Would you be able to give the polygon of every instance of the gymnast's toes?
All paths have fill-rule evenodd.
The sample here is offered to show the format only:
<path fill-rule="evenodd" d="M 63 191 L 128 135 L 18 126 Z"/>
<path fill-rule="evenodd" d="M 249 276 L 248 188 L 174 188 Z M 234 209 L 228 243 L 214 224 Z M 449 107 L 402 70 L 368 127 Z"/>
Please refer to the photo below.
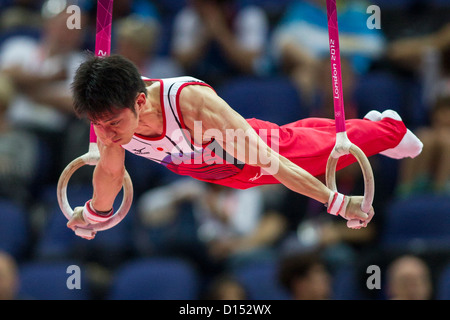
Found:
<path fill-rule="evenodd" d="M 392 148 L 380 153 L 381 154 L 394 159 L 400 159 L 408 157 L 413 158 L 417 156 L 422 152 L 423 144 L 408 128 L 406 133 L 400 142 L 396 147 Z"/>
<path fill-rule="evenodd" d="M 374 110 L 370 110 L 364 117 L 364 119 L 367 119 L 373 121 L 380 121 L 382 118 L 382 114 L 378 111 Z"/>

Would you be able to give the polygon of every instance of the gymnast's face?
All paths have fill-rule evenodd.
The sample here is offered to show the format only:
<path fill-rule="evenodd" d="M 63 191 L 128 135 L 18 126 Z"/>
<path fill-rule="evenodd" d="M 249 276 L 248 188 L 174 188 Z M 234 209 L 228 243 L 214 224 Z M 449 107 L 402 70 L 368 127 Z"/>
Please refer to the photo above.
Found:
<path fill-rule="evenodd" d="M 121 109 L 105 115 L 99 120 L 92 122 L 97 136 L 105 145 L 109 145 L 113 144 L 122 145 L 126 144 L 130 142 L 135 131 L 138 125 L 138 115 L 129 109 Z"/>
<path fill-rule="evenodd" d="M 129 108 L 119 109 L 106 113 L 95 120 L 91 119 L 93 125 L 98 138 L 106 145 L 123 145 L 128 144 L 131 140 L 139 125 L 140 116 L 148 101 L 147 96 L 143 93 L 139 93 L 136 98 L 133 110 Z"/>

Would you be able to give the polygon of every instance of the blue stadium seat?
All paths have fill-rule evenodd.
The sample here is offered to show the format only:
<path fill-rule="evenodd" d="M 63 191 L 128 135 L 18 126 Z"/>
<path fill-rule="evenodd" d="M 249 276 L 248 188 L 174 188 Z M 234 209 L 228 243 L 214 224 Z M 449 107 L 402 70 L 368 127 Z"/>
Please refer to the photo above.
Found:
<path fill-rule="evenodd" d="M 12 202 L 6 199 L 0 199 L 0 250 L 6 251 L 16 259 L 22 258 L 27 248 L 29 239 L 28 234 L 28 223 L 26 213 L 23 208 Z"/>
<path fill-rule="evenodd" d="M 279 0 L 275 1 L 271 0 L 239 0 L 236 2 L 242 6 L 245 6 L 254 5 L 259 7 L 266 11 L 269 14 L 283 14 L 286 9 L 294 0 Z"/>
<path fill-rule="evenodd" d="M 247 77 L 235 77 L 230 81 L 216 88 L 217 93 L 235 110 L 245 118 L 255 118 L 272 122 L 281 125 L 295 121 L 308 116 L 307 112 L 302 105 L 299 93 L 289 79 L 285 77 L 273 77 L 269 78 Z"/>
<path fill-rule="evenodd" d="M 437 7 L 448 8 L 450 7 L 450 1 L 446 0 L 431 0 L 430 3 L 435 6 Z"/>
<path fill-rule="evenodd" d="M 436 291 L 436 299 L 441 300 L 450 300 L 450 264 L 446 265 L 438 277 L 438 281 Z"/>
<path fill-rule="evenodd" d="M 186 6 L 187 2 L 186 0 L 159 0 L 158 3 L 160 10 L 164 13 L 173 15 Z"/>
<path fill-rule="evenodd" d="M 237 279 L 242 283 L 248 294 L 250 300 L 287 300 L 291 299 L 289 294 L 281 285 L 278 280 L 277 271 L 277 263 L 270 261 L 265 262 L 261 262 L 241 267 L 234 272 Z"/>
<path fill-rule="evenodd" d="M 143 258 L 128 262 L 118 270 L 113 281 L 108 299 L 113 300 L 194 300 L 198 298 L 199 291 L 199 284 L 198 277 L 195 270 L 191 265 L 182 259 L 174 258 Z"/>
<path fill-rule="evenodd" d="M 381 242 L 384 248 L 389 249 L 408 249 L 435 250 L 437 251 L 450 249 L 450 198 L 447 196 L 431 195 L 420 195 L 411 197 L 391 203 L 386 209 L 384 221 L 385 221 L 381 236 Z"/>
<path fill-rule="evenodd" d="M 91 298 L 90 286 L 86 275 L 86 271 L 83 266 L 73 261 L 65 261 L 56 263 L 44 262 L 30 262 L 19 267 L 19 275 L 20 279 L 19 296 L 25 299 L 42 300 L 87 300 Z M 80 289 L 68 287 L 68 281 L 71 286 L 79 280 L 74 278 L 78 275 L 80 276 L 79 281 Z M 79 274 L 67 268 L 73 265 L 79 266 Z"/>
<path fill-rule="evenodd" d="M 404 93 L 402 84 L 396 76 L 392 74 L 384 72 L 373 72 L 362 76 L 356 87 L 355 96 L 358 107 L 359 117 L 362 118 L 367 113 L 372 110 L 377 110 L 381 112 L 386 109 L 392 109 L 400 113 L 400 108 L 404 103 Z"/>
<path fill-rule="evenodd" d="M 372 110 L 377 110 L 381 112 L 387 109 L 391 109 L 397 111 L 401 116 L 405 124 L 411 129 L 425 124 L 427 120 L 427 112 L 426 108 L 422 102 L 421 84 L 414 80 L 403 78 L 390 72 L 378 71 L 374 71 L 362 76 L 359 80 L 354 93 L 355 100 L 358 106 L 358 117 L 361 118 L 367 113 Z"/>
<path fill-rule="evenodd" d="M 363 300 L 367 298 L 363 293 L 360 287 L 359 279 L 357 277 L 357 273 L 355 268 L 350 266 L 345 266 L 339 270 L 333 275 L 332 292 L 332 300 Z"/>
<path fill-rule="evenodd" d="M 381 9 L 401 9 L 406 8 L 410 5 L 411 1 L 412 0 L 393 0 L 395 1 L 389 0 L 372 0 L 371 3 L 372 4 L 380 6 Z"/>

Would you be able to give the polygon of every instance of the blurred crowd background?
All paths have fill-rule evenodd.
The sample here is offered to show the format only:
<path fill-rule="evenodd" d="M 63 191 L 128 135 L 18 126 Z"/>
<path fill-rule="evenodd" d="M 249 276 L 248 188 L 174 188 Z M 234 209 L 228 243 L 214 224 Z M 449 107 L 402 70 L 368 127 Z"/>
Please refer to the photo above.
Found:
<path fill-rule="evenodd" d="M 127 217 L 113 229 L 101 232 L 91 241 L 80 239 L 68 227 L 56 200 L 56 184 L 65 165 L 88 150 L 89 123 L 75 118 L 72 109 L 70 84 L 77 67 L 95 46 L 96 1 L 45 0 L 0 0 L 0 299 L 403 299 L 450 299 L 450 0 L 405 0 L 337 1 L 339 21 L 346 118 L 362 118 L 370 110 L 396 109 L 410 129 L 424 141 L 423 153 L 418 158 L 396 161 L 379 155 L 371 158 L 376 184 L 374 206 L 376 213 L 369 227 L 359 230 L 347 229 L 345 220 L 329 216 L 322 205 L 281 186 L 267 186 L 245 190 L 234 190 L 179 177 L 147 160 L 127 153 L 126 166 L 134 185 L 134 203 Z M 191 75 L 207 82 L 235 109 L 245 117 L 254 117 L 282 124 L 308 116 L 333 117 L 332 93 L 325 0 L 118 0 L 114 2 L 111 52 L 124 55 L 137 65 L 143 76 L 157 78 Z M 92 195 L 92 167 L 86 166 L 76 172 L 69 182 L 68 197 L 72 207 L 83 205 Z M 345 194 L 362 194 L 364 190 L 359 165 L 353 165 L 337 173 L 339 191 Z M 67 289 L 67 267 L 78 265 L 81 271 L 81 289 Z M 65 11 L 73 3 L 81 9 L 80 28 L 67 28 L 76 25 L 76 11 Z"/>

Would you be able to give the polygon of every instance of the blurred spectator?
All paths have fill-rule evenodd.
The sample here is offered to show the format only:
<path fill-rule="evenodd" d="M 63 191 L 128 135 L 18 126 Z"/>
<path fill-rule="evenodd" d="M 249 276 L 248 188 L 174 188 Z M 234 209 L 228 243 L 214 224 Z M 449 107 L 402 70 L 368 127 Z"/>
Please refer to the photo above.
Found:
<path fill-rule="evenodd" d="M 305 253 L 294 253 L 281 258 L 279 268 L 279 281 L 291 294 L 292 298 L 295 300 L 326 300 L 331 298 L 332 286 L 332 280 L 331 276 L 327 270 L 325 264 L 321 259 L 319 253 L 315 252 L 309 252 Z"/>
<path fill-rule="evenodd" d="M 430 112 L 431 116 L 431 121 L 430 125 L 417 131 L 417 135 L 424 145 L 422 153 L 418 158 L 402 160 L 401 165 L 402 165 L 398 190 L 398 196 L 406 196 L 416 193 L 450 193 L 450 95 L 438 99 Z"/>
<path fill-rule="evenodd" d="M 1 72 L 9 76 L 14 83 L 17 94 L 11 103 L 8 114 L 8 118 L 14 125 L 34 132 L 49 145 L 54 168 L 59 166 L 61 139 L 64 135 L 67 124 L 73 118 L 72 101 L 70 90 L 70 84 L 76 69 L 82 60 L 81 48 L 84 28 L 78 29 L 71 29 L 66 26 L 69 15 L 65 10 L 65 6 L 61 6 L 57 12 L 55 7 L 44 4 L 42 13 L 44 20 L 42 39 L 38 41 L 32 38 L 19 36 L 8 39 L 3 45 L 0 55 Z M 81 20 L 81 26 L 85 26 Z"/>
<path fill-rule="evenodd" d="M 430 272 L 428 265 L 420 258 L 410 255 L 404 255 L 392 261 L 388 269 L 387 276 L 387 295 L 390 300 L 428 300 L 432 298 L 432 284 Z"/>
<path fill-rule="evenodd" d="M 288 7 L 284 16 L 275 28 L 273 38 L 273 47 L 275 58 L 282 70 L 292 78 L 297 84 L 302 96 L 310 103 L 314 102 L 316 95 L 332 91 L 325 83 L 331 84 L 330 80 L 323 82 L 319 75 L 325 71 L 330 79 L 329 45 L 326 4 L 326 0 L 296 0 Z M 368 16 L 366 12 L 368 5 L 365 1 L 354 0 L 350 1 L 342 1 L 338 0 L 337 3 L 341 61 L 342 59 L 343 87 L 344 94 L 351 93 L 351 85 L 353 74 L 364 74 L 368 69 L 373 61 L 382 55 L 385 45 L 385 40 L 380 30 L 367 28 L 367 22 Z"/>
<path fill-rule="evenodd" d="M 158 18 L 159 14 L 157 9 L 154 3 L 156 1 L 140 0 L 122 0 L 120 1 L 114 1 L 113 6 L 113 19 L 115 20 L 129 16 L 138 16 L 142 19 L 151 19 Z"/>
<path fill-rule="evenodd" d="M 376 239 L 377 232 L 379 228 L 379 223 L 376 212 L 374 217 L 367 227 L 356 230 L 348 228 L 344 219 L 332 216 L 326 212 L 326 208 L 322 204 L 295 193 L 289 190 L 284 190 L 283 194 L 278 194 L 279 203 L 274 205 L 274 209 L 286 217 L 287 225 L 284 237 L 280 243 L 280 247 L 288 252 L 316 250 L 320 250 L 321 254 L 321 258 L 325 261 L 331 273 L 351 265 L 359 254 L 367 249 Z M 354 189 L 347 189 L 344 180 L 337 182 L 340 190 L 346 193 L 355 194 L 361 194 L 361 191 L 354 192 Z M 362 175 L 358 167 L 359 173 L 357 174 Z"/>
<path fill-rule="evenodd" d="M 209 285 L 207 289 L 206 295 L 206 299 L 211 300 L 247 300 L 248 296 L 246 291 L 244 287 L 235 277 L 225 274 L 219 274 Z"/>
<path fill-rule="evenodd" d="M 438 94 L 442 95 L 446 95 L 450 96 L 450 40 L 449 42 L 446 46 L 445 45 L 441 51 L 440 60 L 440 67 L 441 72 L 440 77 L 438 80 L 437 86 L 439 89 Z"/>
<path fill-rule="evenodd" d="M 424 54 L 422 65 L 421 75 L 423 79 L 423 101 L 429 106 L 433 106 L 438 97 L 445 95 L 450 96 L 450 23 L 447 27 L 447 36 L 448 38 L 445 44 L 441 48 L 429 47 L 426 50 Z"/>
<path fill-rule="evenodd" d="M 333 272 L 351 265 L 359 254 L 375 239 L 377 225 L 372 222 L 365 228 L 358 230 L 349 229 L 344 220 L 336 221 L 335 217 L 327 217 L 325 211 L 317 217 L 307 218 L 300 222 L 296 231 L 292 233 L 283 243 L 283 248 L 288 251 L 305 250 L 313 250 L 311 249 L 321 250 L 323 260 L 329 267 L 329 271 Z"/>
<path fill-rule="evenodd" d="M 36 137 L 22 130 L 18 129 L 13 125 L 8 120 L 6 115 L 11 104 L 12 99 L 14 95 L 14 88 L 8 77 L 0 74 L 0 197 L 2 196 L 15 201 L 18 203 L 23 204 L 30 200 L 29 188 L 36 173 L 38 157 L 38 142 Z"/>
<path fill-rule="evenodd" d="M 117 49 L 117 53 L 120 54 L 134 62 L 143 76 L 151 78 L 168 78 L 182 75 L 182 70 L 170 57 L 158 56 L 155 51 L 159 40 L 160 24 L 156 18 L 143 19 L 133 15 L 117 20 L 114 28 L 116 33 Z"/>
<path fill-rule="evenodd" d="M 0 7 L 0 33 L 7 36 L 9 32 L 19 31 L 40 29 L 42 20 L 39 11 L 42 1 L 28 0 L 13 0 L 3 8 Z"/>
<path fill-rule="evenodd" d="M 242 263 L 249 259 L 255 259 L 260 255 L 264 256 L 273 243 L 278 239 L 284 230 L 284 221 L 277 212 L 264 212 L 264 193 L 258 189 L 236 190 L 208 183 L 205 197 L 199 197 L 198 205 L 194 209 L 199 222 L 199 234 L 201 238 L 208 246 L 209 254 L 215 259 L 228 261 L 231 265 Z"/>
<path fill-rule="evenodd" d="M 0 300 L 14 300 L 18 299 L 19 279 L 18 271 L 16 261 L 8 254 L 4 252 L 0 252 Z"/>
<path fill-rule="evenodd" d="M 412 71 L 422 77 L 424 88 L 423 98 L 425 103 L 429 106 L 433 105 L 438 97 L 442 95 L 450 95 L 450 22 L 435 32 L 417 36 L 412 36 L 396 40 L 391 43 L 387 51 L 388 58 L 397 65 L 407 70 Z"/>
<path fill-rule="evenodd" d="M 189 75 L 199 78 L 214 86 L 226 80 L 231 76 L 242 74 L 259 74 L 262 59 L 265 52 L 269 29 L 269 24 L 265 13 L 261 8 L 254 6 L 239 7 L 237 1 L 229 0 L 190 0 L 188 5 L 177 14 L 174 21 L 174 27 L 171 50 L 174 57 Z"/>
<path fill-rule="evenodd" d="M 450 43 L 450 23 L 443 26 L 442 28 L 435 32 L 419 36 L 412 36 L 398 39 L 392 42 L 387 49 L 387 54 L 390 59 L 408 68 L 413 69 L 420 67 L 421 66 L 417 62 L 421 60 L 428 48 L 433 48 L 440 50 Z"/>
<path fill-rule="evenodd" d="M 141 197 L 138 209 L 144 222 L 149 227 L 168 223 L 178 214 L 180 202 L 188 200 L 191 204 L 197 227 L 196 234 L 201 246 L 205 251 L 206 263 L 221 269 L 222 267 L 231 269 L 252 260 L 264 259 L 273 255 L 272 248 L 284 233 L 285 223 L 284 217 L 274 211 L 264 211 L 264 195 L 262 189 L 254 188 L 243 190 L 233 189 L 217 185 L 188 180 L 189 181 L 179 180 L 168 186 L 149 191 Z"/>

